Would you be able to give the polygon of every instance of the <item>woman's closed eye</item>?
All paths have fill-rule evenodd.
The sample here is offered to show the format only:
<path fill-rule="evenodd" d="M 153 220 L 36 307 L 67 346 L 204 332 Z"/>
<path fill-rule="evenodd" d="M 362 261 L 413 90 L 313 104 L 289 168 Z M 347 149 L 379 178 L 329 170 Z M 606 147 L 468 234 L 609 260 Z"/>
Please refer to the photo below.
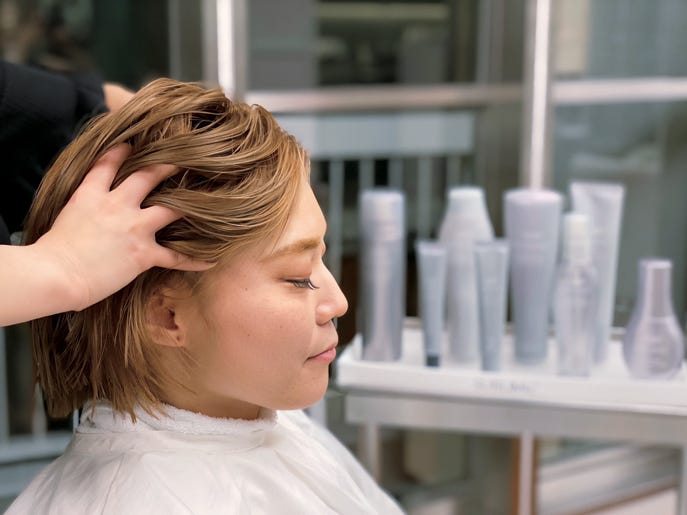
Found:
<path fill-rule="evenodd" d="M 286 281 L 294 285 L 295 287 L 300 288 L 318 289 L 319 287 L 313 284 L 310 278 L 306 278 L 302 279 L 287 279 Z"/>

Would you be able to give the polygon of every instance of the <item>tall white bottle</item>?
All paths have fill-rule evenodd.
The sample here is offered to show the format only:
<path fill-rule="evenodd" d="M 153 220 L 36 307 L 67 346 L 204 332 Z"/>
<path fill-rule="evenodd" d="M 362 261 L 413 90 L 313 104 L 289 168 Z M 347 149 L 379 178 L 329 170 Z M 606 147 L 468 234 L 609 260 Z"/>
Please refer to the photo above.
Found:
<path fill-rule="evenodd" d="M 538 364 L 546 360 L 548 351 L 549 313 L 555 280 L 556 263 L 559 243 L 560 224 L 563 199 L 559 193 L 551 190 L 516 189 L 507 191 L 504 195 L 505 233 L 509 242 L 510 260 L 511 305 L 514 337 L 515 357 L 518 362 L 527 365 Z"/>
<path fill-rule="evenodd" d="M 642 259 L 639 264 L 639 285 L 636 303 L 630 320 L 627 326 L 623 340 L 623 352 L 626 364 L 634 377 L 642 379 L 670 379 L 681 369 L 685 352 L 684 345 L 684 335 L 674 311 L 672 300 L 672 261 L 664 259 Z"/>
<path fill-rule="evenodd" d="M 475 241 L 492 240 L 494 236 L 482 189 L 477 187 L 454 187 L 448 191 L 448 206 L 439 231 L 439 239 L 447 250 L 448 258 L 447 281 L 447 321 L 449 337 L 449 345 L 447 361 L 461 363 L 476 361 L 479 355 L 479 316 L 475 262 L 473 246 Z"/>
<path fill-rule="evenodd" d="M 562 260 L 557 273 L 554 295 L 554 312 L 555 328 L 558 356 L 558 370 L 561 375 L 589 376 L 594 359 L 596 337 L 598 302 L 598 277 L 592 259 L 589 219 L 586 215 L 575 213 L 567 213 L 563 220 Z"/>

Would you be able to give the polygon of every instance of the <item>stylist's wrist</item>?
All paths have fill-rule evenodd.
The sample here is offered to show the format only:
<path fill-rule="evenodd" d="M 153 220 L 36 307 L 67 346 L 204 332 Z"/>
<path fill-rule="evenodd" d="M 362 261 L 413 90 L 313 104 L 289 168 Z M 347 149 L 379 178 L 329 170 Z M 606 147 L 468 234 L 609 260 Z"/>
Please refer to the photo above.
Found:
<path fill-rule="evenodd" d="M 34 262 L 46 284 L 46 295 L 52 296 L 60 307 L 59 311 L 79 311 L 88 306 L 89 292 L 88 285 L 79 271 L 80 267 L 73 255 L 65 245 L 55 245 L 44 236 L 28 247 L 34 255 Z"/>

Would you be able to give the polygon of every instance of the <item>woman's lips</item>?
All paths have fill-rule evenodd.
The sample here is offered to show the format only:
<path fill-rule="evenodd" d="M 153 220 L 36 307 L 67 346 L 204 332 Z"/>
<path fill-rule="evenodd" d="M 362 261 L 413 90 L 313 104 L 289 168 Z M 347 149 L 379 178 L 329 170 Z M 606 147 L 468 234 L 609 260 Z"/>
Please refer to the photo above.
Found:
<path fill-rule="evenodd" d="M 329 363 L 335 359 L 336 355 L 336 344 L 328 349 L 316 355 L 309 357 L 308 361 L 314 360 L 317 361 L 321 361 Z"/>

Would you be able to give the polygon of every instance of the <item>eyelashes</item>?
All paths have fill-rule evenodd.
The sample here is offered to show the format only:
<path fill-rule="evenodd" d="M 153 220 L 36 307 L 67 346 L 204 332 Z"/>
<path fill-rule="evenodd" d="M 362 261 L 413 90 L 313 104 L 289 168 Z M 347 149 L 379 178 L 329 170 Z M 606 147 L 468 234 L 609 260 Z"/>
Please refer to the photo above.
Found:
<path fill-rule="evenodd" d="M 307 278 L 303 279 L 289 279 L 286 281 L 294 285 L 295 287 L 300 288 L 307 288 L 312 290 L 316 289 L 320 288 L 319 287 L 313 284 L 310 278 Z"/>

